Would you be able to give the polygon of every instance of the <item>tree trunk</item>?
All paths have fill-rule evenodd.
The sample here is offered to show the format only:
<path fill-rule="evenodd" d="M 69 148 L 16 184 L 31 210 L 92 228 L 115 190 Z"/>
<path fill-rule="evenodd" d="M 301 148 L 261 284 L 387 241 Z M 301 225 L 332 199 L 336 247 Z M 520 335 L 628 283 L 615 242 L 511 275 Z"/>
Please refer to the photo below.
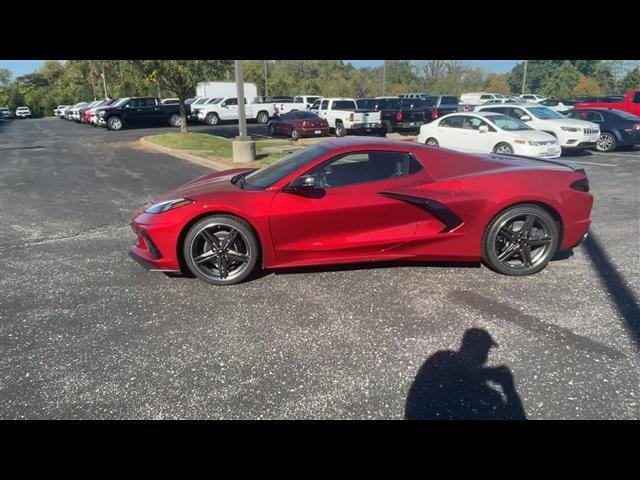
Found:
<path fill-rule="evenodd" d="M 181 119 L 181 123 L 180 127 L 181 133 L 185 134 L 188 133 L 187 120 L 185 101 L 184 97 L 181 95 L 179 98 L 180 113 Z"/>

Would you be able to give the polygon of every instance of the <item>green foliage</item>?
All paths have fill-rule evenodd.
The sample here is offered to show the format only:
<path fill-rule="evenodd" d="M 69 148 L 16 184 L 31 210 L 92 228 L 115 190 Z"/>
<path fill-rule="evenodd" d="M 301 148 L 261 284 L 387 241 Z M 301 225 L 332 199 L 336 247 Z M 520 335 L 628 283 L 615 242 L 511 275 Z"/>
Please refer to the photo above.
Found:
<path fill-rule="evenodd" d="M 540 91 L 544 95 L 551 98 L 571 98 L 574 89 L 580 81 L 581 77 L 580 71 L 569 61 L 565 61 L 562 65 L 559 66 L 545 83 Z"/>
<path fill-rule="evenodd" d="M 640 67 L 637 67 L 630 71 L 622 78 L 618 84 L 618 92 L 625 94 L 628 90 L 636 88 L 640 88 Z"/>

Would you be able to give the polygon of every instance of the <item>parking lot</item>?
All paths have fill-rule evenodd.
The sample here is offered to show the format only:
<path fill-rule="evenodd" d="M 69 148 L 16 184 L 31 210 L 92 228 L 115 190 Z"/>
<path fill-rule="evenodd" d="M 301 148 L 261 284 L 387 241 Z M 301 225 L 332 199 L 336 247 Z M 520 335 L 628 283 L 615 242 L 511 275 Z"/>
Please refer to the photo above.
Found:
<path fill-rule="evenodd" d="M 126 255 L 134 237 L 129 226 L 131 213 L 150 198 L 207 172 L 205 167 L 144 149 L 137 141 L 142 136 L 176 130 L 168 128 L 134 129 L 113 132 L 52 118 L 0 122 L 2 235 L 0 240 L 2 289 L 0 383 L 2 419 L 142 419 L 401 419 L 420 368 L 431 355 L 443 350 L 457 350 L 467 329 L 483 328 L 499 345 L 490 350 L 487 365 L 508 367 L 528 419 L 640 419 L 640 150 L 585 154 L 564 158 L 585 167 L 595 196 L 590 237 L 570 255 L 560 256 L 539 274 L 522 278 L 501 276 L 480 265 L 408 264 L 362 265 L 266 272 L 243 284 L 217 288 L 194 279 L 147 272 Z M 237 124 L 217 127 L 196 126 L 191 129 L 229 137 L 237 135 Z M 249 125 L 249 135 L 267 135 L 265 126 Z"/>

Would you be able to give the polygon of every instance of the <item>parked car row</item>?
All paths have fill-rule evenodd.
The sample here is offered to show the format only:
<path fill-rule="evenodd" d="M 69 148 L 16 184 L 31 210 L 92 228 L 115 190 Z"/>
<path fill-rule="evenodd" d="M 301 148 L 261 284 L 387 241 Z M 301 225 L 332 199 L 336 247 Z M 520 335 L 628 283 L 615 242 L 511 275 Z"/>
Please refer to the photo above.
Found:
<path fill-rule="evenodd" d="M 180 106 L 171 99 L 164 99 L 170 101 L 164 101 L 156 97 L 125 97 L 117 99 L 109 99 L 90 102 L 81 102 L 72 106 L 59 105 L 54 111 L 55 115 L 61 118 L 91 125 L 105 127 L 111 130 L 120 130 L 130 125 L 142 126 L 156 124 L 168 124 L 177 128 L 181 125 Z M 190 108 L 187 106 L 187 115 Z"/>

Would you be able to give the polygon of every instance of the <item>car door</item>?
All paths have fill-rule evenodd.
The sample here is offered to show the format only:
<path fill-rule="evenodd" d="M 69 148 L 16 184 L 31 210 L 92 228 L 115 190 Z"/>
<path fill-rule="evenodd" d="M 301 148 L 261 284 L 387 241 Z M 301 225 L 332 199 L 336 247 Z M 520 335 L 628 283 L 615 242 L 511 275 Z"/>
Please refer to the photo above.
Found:
<path fill-rule="evenodd" d="M 126 123 L 134 125 L 139 125 L 141 121 L 141 117 L 140 98 L 133 98 L 128 101 L 125 105 L 123 115 Z"/>
<path fill-rule="evenodd" d="M 219 116 L 221 120 L 238 120 L 238 105 L 237 98 L 228 98 L 222 102 L 221 107 L 219 111 L 220 115 Z"/>
<path fill-rule="evenodd" d="M 473 116 L 465 116 L 463 120 L 463 129 L 464 133 L 463 139 L 465 151 L 479 153 L 490 153 L 495 145 L 499 142 L 497 130 L 481 118 Z M 479 127 L 486 127 L 486 129 L 482 129 Z"/>
<path fill-rule="evenodd" d="M 363 151 L 338 155 L 305 172 L 314 178 L 316 187 L 307 191 L 299 192 L 280 191 L 275 195 L 270 209 L 269 220 L 274 246 L 279 263 L 292 264 L 303 264 L 307 261 L 353 261 L 360 257 L 385 256 L 389 250 L 411 240 L 425 211 L 412 204 L 380 193 L 396 191 L 407 184 L 407 177 L 421 170 L 421 166 L 413 156 L 406 152 L 372 151 Z"/>
<path fill-rule="evenodd" d="M 440 146 L 444 148 L 449 148 L 457 150 L 464 150 L 465 148 L 463 144 L 464 140 L 464 137 L 469 134 L 462 131 L 463 120 L 463 116 L 459 115 L 454 115 L 440 120 L 436 129 L 436 138 Z"/>
<path fill-rule="evenodd" d="M 164 117 L 164 112 L 159 106 L 156 99 L 149 97 L 139 98 L 140 104 L 139 109 L 139 113 L 140 123 L 147 124 L 147 125 L 152 124 L 159 123 L 166 119 Z"/>

